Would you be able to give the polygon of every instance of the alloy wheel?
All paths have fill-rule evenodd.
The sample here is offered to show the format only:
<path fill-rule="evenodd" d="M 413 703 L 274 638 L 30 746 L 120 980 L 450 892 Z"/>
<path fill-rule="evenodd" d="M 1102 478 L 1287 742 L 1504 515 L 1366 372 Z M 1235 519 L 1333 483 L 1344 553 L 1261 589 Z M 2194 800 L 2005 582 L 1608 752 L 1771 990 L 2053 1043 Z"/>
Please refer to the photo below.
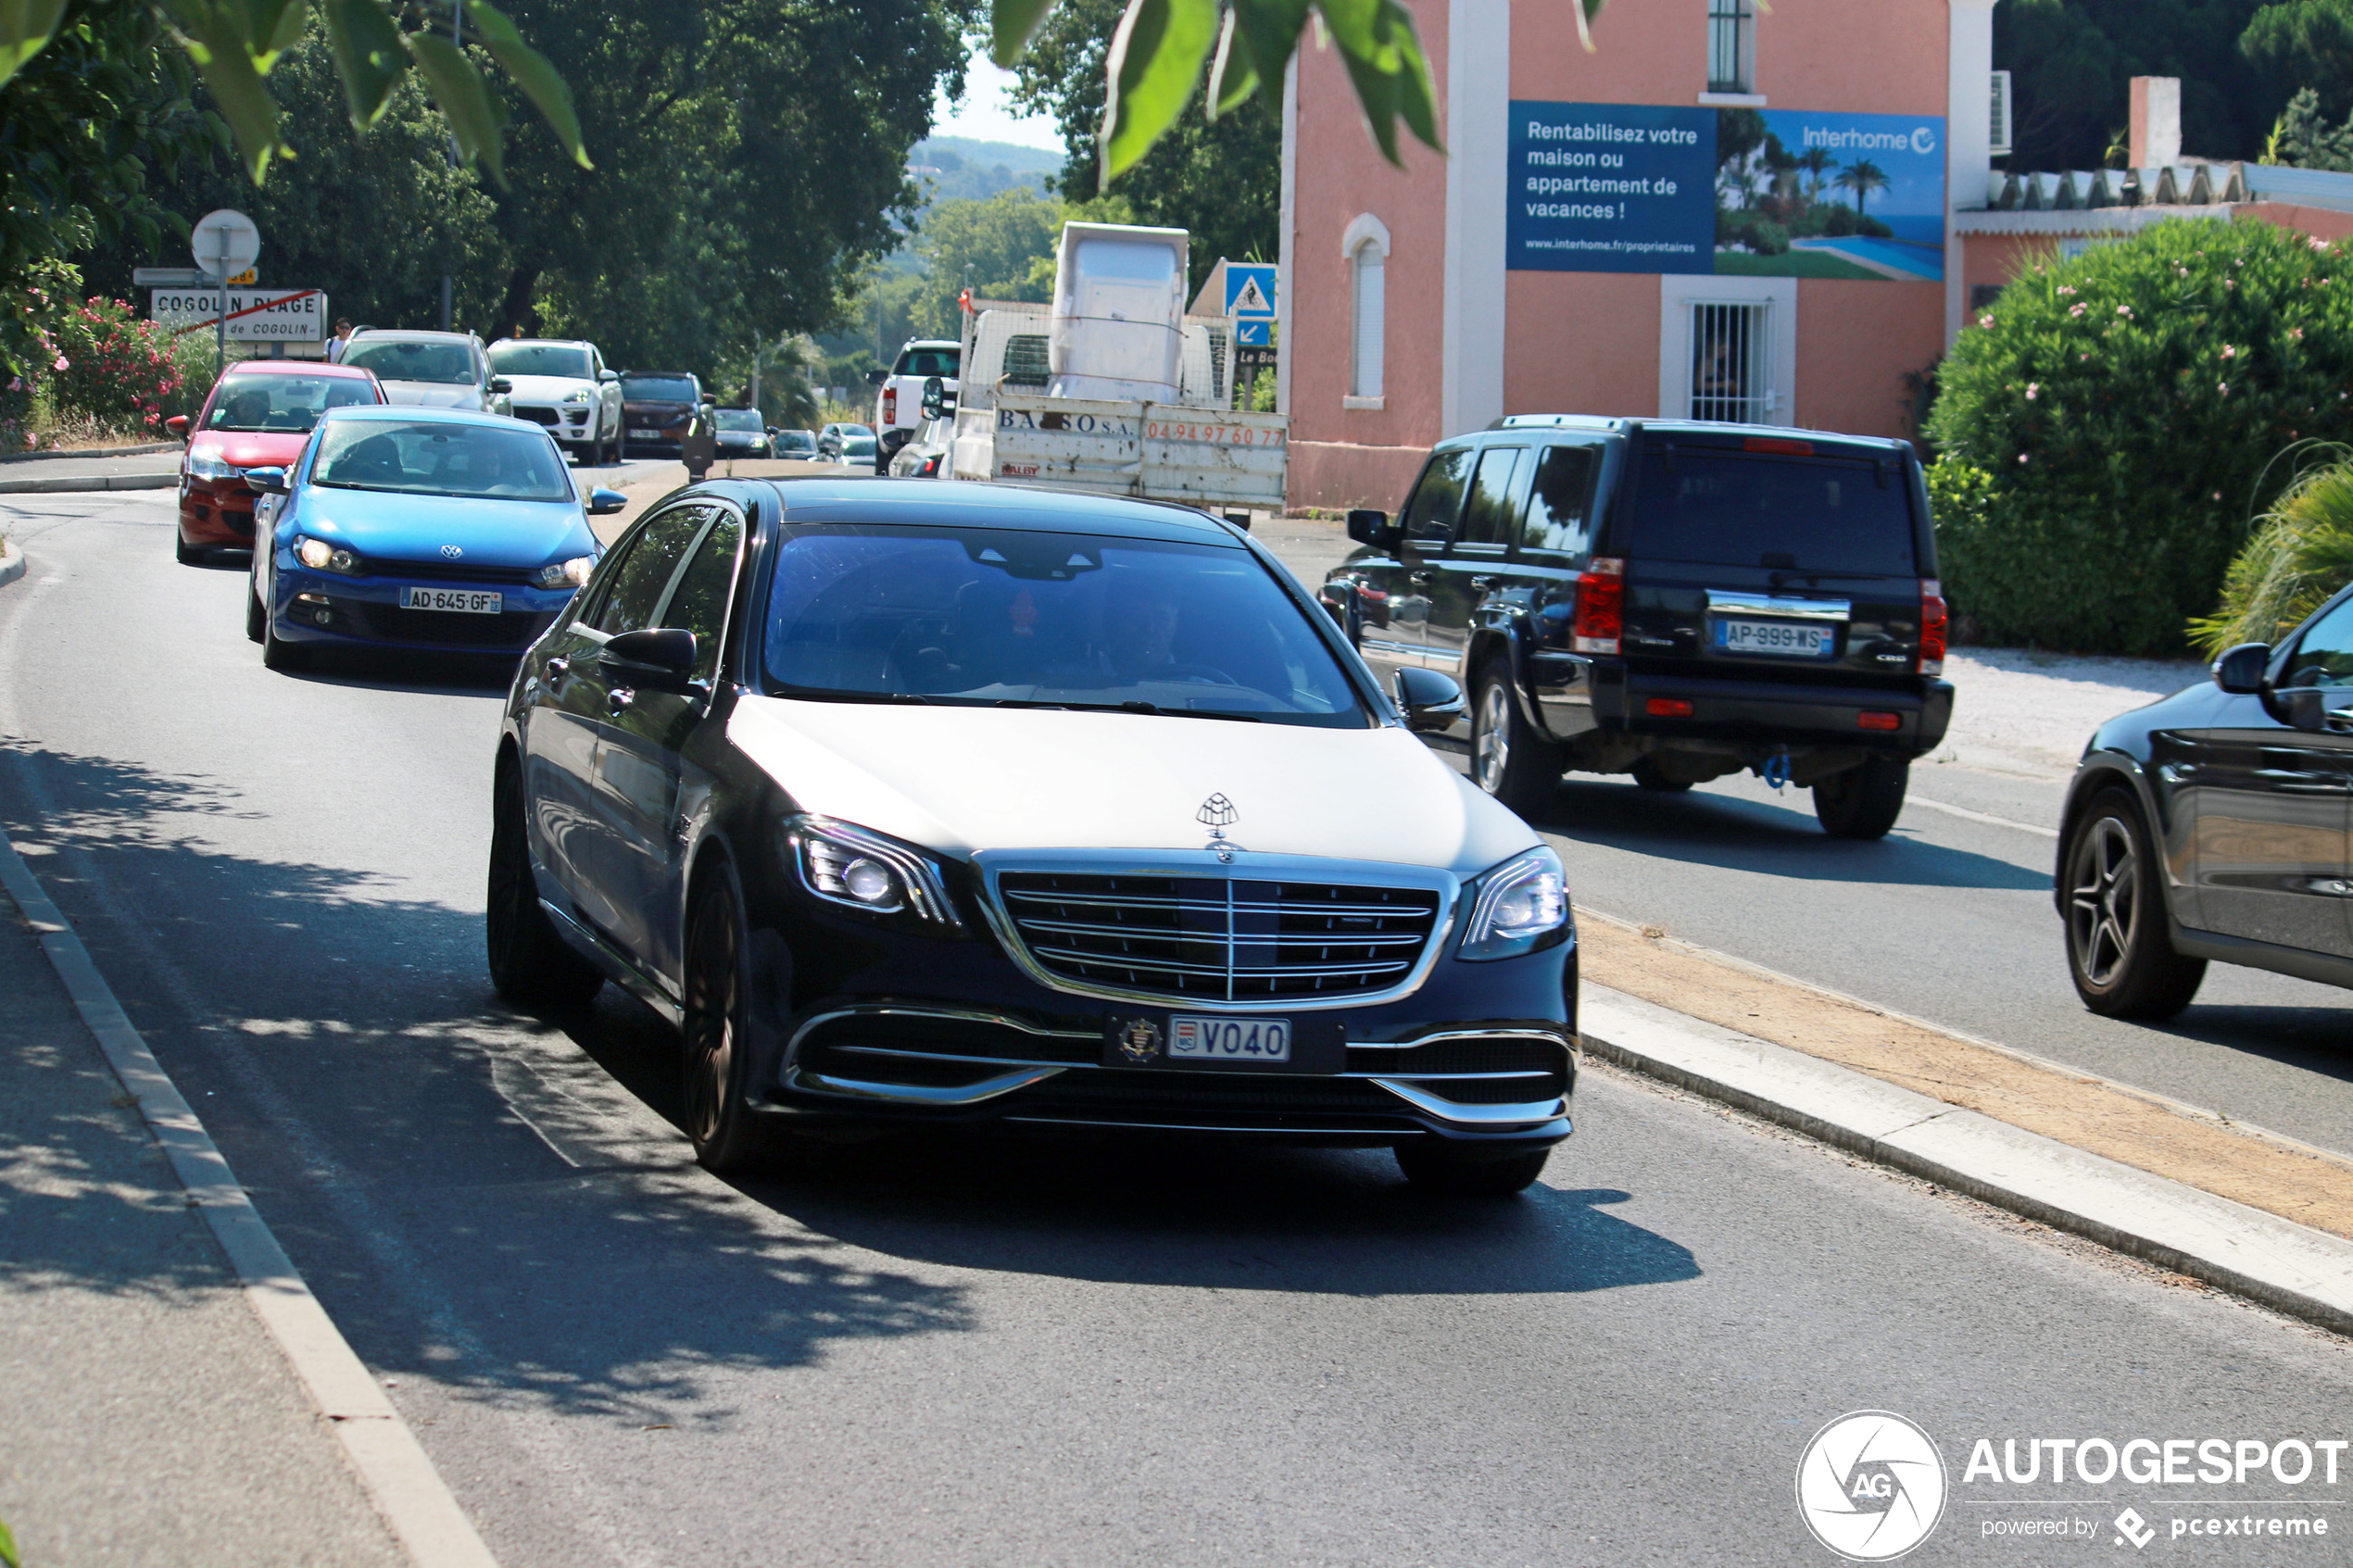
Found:
<path fill-rule="evenodd" d="M 2076 961 L 2086 982 L 2103 989 L 2114 984 L 2132 953 L 2134 939 L 2139 872 L 2138 859 L 2128 826 L 2113 815 L 2102 815 L 2090 825 L 2076 852 L 2070 898 L 2070 934 Z"/>
<path fill-rule="evenodd" d="M 1482 687 L 1478 701 L 1477 731 L 1473 740 L 1475 779 L 1482 790 L 1491 795 L 1501 790 L 1510 758 L 1509 728 L 1511 718 L 1508 695 L 1500 683 L 1491 681 Z"/>

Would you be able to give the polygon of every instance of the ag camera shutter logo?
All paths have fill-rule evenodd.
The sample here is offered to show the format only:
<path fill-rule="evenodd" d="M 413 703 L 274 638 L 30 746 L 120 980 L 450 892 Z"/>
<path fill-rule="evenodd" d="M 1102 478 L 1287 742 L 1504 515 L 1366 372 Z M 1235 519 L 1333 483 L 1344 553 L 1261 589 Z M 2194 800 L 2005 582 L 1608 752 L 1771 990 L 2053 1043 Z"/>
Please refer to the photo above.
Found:
<path fill-rule="evenodd" d="M 1796 1497 L 1801 1515 L 1817 1539 L 1832 1552 L 1854 1562 L 1877 1562 L 1898 1559 L 1926 1539 L 1938 1523 L 1946 1501 L 1947 1479 L 1943 1459 L 1926 1431 L 1906 1418 L 1887 1411 L 1865 1411 L 1843 1415 L 1817 1432 L 1800 1457 L 1796 1478 Z"/>

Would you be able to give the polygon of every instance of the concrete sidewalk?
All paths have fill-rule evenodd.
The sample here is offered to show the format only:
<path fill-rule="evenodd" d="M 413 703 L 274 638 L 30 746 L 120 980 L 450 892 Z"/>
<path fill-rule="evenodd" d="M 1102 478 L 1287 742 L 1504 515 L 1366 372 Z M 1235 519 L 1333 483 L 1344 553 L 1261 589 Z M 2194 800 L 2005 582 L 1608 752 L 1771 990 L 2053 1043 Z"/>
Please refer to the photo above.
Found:
<path fill-rule="evenodd" d="M 345 1448 L 260 1320 L 214 1236 L 81 1019 L 13 903 L 0 903 L 0 1509 L 26 1564 L 99 1563 L 398 1565 L 409 1562 L 345 1456 Z"/>

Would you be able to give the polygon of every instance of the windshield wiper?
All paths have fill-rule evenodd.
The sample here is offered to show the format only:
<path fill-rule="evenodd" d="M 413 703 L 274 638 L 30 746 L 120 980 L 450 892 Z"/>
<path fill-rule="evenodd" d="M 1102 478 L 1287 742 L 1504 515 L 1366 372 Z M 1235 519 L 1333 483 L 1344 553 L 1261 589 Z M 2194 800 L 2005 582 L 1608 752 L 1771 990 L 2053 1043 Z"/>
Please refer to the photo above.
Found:
<path fill-rule="evenodd" d="M 792 700 L 804 700 L 877 704 L 936 705 L 935 699 L 919 694 L 894 692 L 881 692 L 830 688 L 806 688 L 786 685 L 772 694 Z"/>
<path fill-rule="evenodd" d="M 1209 710 L 1162 707 L 1148 701 L 1134 699 L 1114 703 L 1095 703 L 1027 699 L 990 699 L 989 707 L 1079 711 L 1124 712 L 1157 716 L 1223 720 L 1251 722 L 1260 721 L 1258 715 L 1220 710 Z"/>

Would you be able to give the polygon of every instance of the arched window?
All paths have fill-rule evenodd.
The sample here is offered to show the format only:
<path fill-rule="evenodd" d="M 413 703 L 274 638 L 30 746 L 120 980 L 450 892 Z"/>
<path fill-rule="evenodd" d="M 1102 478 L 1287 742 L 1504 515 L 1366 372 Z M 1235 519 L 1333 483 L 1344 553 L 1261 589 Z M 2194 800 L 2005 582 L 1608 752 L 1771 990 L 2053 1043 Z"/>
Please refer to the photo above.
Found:
<path fill-rule="evenodd" d="M 1352 315 L 1349 396 L 1350 400 L 1378 400 L 1384 396 L 1385 321 L 1386 314 L 1385 265 L 1390 247 L 1389 232 L 1380 220 L 1366 213 L 1353 220 L 1343 236 L 1343 253 L 1349 264 Z"/>

